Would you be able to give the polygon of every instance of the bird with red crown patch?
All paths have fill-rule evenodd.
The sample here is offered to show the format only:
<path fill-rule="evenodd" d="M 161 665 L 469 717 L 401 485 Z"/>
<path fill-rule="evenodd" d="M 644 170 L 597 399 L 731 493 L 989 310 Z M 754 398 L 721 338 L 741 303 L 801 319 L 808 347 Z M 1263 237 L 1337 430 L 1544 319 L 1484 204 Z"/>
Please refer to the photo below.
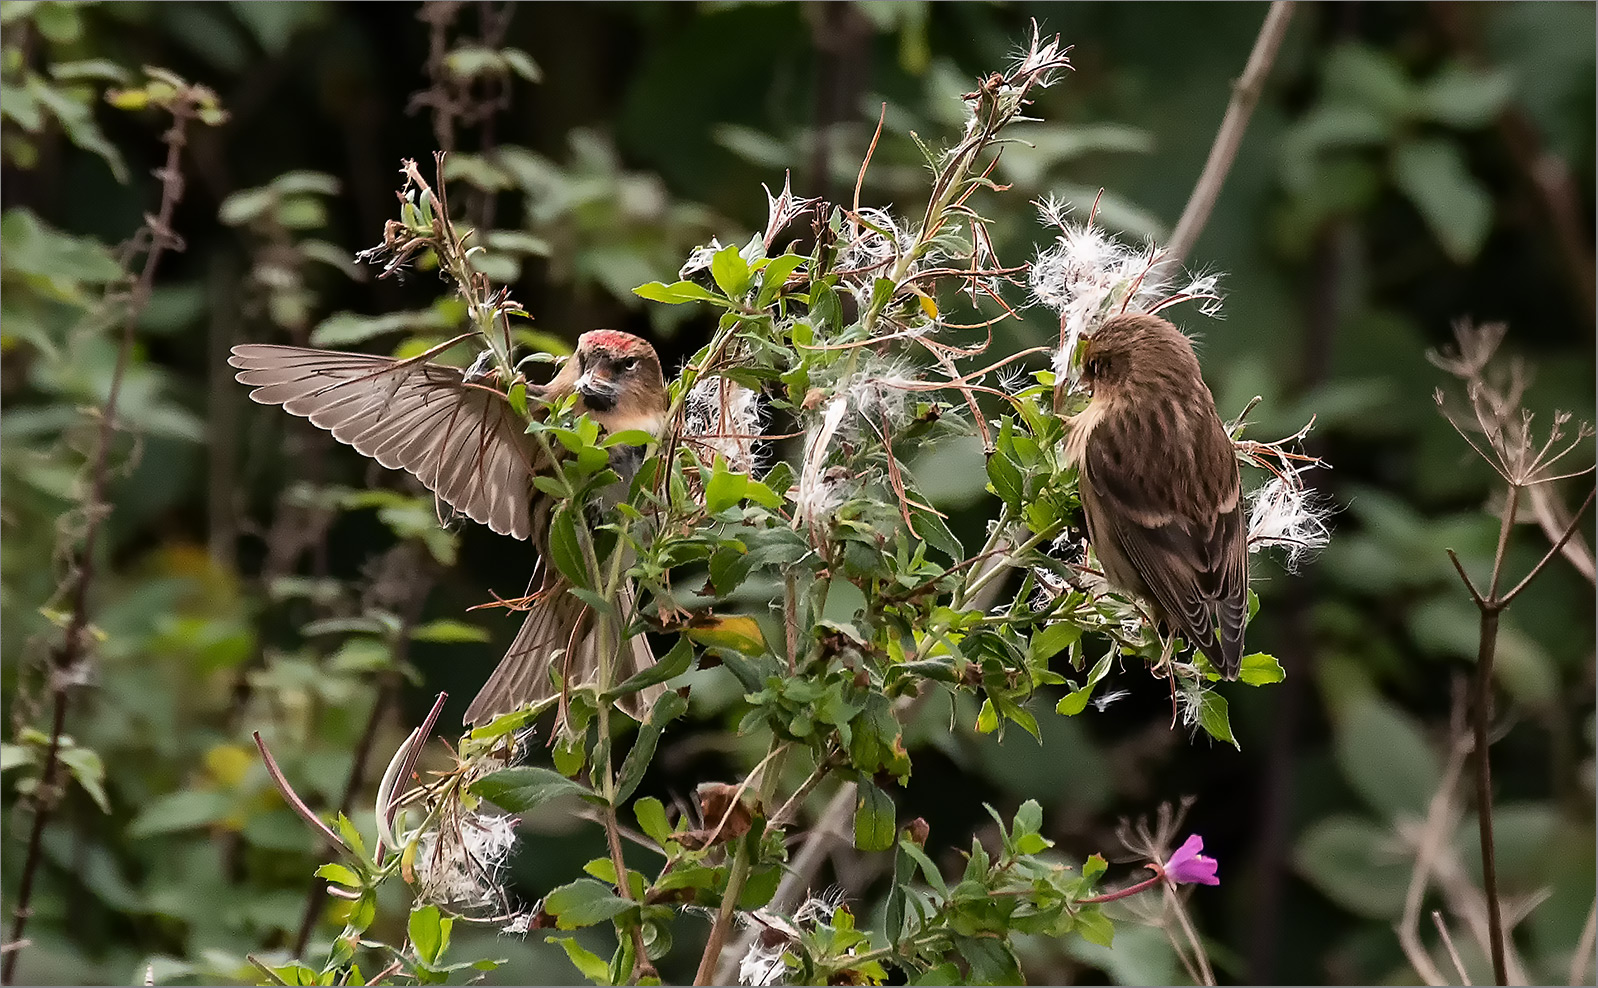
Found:
<path fill-rule="evenodd" d="M 571 686 L 592 682 L 597 674 L 599 641 L 591 612 L 548 561 L 549 523 L 558 499 L 537 489 L 533 479 L 556 468 L 531 436 L 505 394 L 457 368 L 426 361 L 274 345 L 246 344 L 234 347 L 229 361 L 257 403 L 281 405 L 388 468 L 410 471 L 445 504 L 500 533 L 532 542 L 539 558 L 529 610 L 515 641 L 468 709 L 465 721 L 475 725 L 552 695 L 551 666 L 559 657 L 563 682 Z M 628 333 L 602 329 L 582 335 L 575 351 L 548 384 L 528 386 L 528 396 L 541 403 L 531 414 L 542 418 L 548 407 L 575 395 L 575 411 L 589 416 L 608 433 L 640 430 L 658 436 L 668 408 L 659 356 L 648 342 Z M 639 635 L 615 674 L 622 680 L 654 662 L 645 639 Z M 623 706 L 637 717 L 661 690 L 658 686 L 627 697 Z M 636 451 L 619 445 L 612 450 L 613 463 L 623 474 Z"/>

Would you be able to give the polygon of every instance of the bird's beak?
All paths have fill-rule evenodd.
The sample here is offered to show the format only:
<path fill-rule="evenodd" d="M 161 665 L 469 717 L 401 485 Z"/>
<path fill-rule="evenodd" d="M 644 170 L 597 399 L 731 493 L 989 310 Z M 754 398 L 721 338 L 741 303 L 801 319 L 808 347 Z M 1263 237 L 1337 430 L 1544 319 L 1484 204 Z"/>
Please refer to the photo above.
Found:
<path fill-rule="evenodd" d="M 591 409 L 598 411 L 607 411 L 615 406 L 619 389 L 615 381 L 589 370 L 583 373 L 575 383 L 575 389 Z"/>

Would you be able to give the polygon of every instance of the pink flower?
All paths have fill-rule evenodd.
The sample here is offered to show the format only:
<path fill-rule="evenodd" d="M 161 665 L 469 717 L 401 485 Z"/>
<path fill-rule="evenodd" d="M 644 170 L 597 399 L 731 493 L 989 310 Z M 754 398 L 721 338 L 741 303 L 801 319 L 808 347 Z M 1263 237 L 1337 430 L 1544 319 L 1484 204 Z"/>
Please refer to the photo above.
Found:
<path fill-rule="evenodd" d="M 1180 848 L 1175 851 L 1163 867 L 1164 875 L 1175 884 L 1195 884 L 1218 885 L 1217 869 L 1218 863 L 1216 859 L 1201 854 L 1204 842 L 1198 834 L 1189 836 Z"/>

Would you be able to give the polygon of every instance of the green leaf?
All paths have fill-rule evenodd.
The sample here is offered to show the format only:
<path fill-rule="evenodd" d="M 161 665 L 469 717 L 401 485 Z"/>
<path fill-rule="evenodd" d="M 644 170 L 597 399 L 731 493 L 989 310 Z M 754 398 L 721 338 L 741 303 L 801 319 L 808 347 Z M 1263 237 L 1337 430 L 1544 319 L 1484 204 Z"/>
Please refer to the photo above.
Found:
<path fill-rule="evenodd" d="M 742 500 L 748 481 L 747 475 L 730 471 L 724 458 L 718 454 L 715 459 L 712 475 L 705 485 L 705 504 L 707 512 L 713 515 L 730 508 Z"/>
<path fill-rule="evenodd" d="M 842 307 L 837 295 L 833 288 L 823 283 L 812 286 L 810 309 L 811 321 L 814 325 L 817 335 L 825 337 L 837 333 L 842 326 Z"/>
<path fill-rule="evenodd" d="M 646 722 L 642 724 L 632 747 L 624 760 L 619 773 L 614 801 L 618 805 L 626 801 L 637 788 L 652 759 L 660 737 L 666 725 L 687 710 L 687 699 L 673 691 L 667 691 L 658 698 L 651 709 Z"/>
<path fill-rule="evenodd" d="M 1044 663 L 1079 640 L 1083 632 L 1080 626 L 1064 621 L 1057 621 L 1050 624 L 1032 636 L 1029 647 L 1031 660 L 1036 663 Z"/>
<path fill-rule="evenodd" d="M 679 281 L 668 285 L 660 282 L 650 282 L 633 289 L 634 293 L 645 299 L 673 305 L 696 301 L 708 302 L 725 307 L 729 306 L 729 300 L 710 291 L 695 283 L 688 281 Z"/>
<path fill-rule="evenodd" d="M 694 658 L 694 653 L 691 642 L 684 636 L 679 636 L 678 640 L 669 651 L 652 666 L 637 673 L 609 692 L 607 696 L 613 699 L 630 694 L 677 677 L 688 670 Z"/>
<path fill-rule="evenodd" d="M 1115 933 L 1113 924 L 1097 908 L 1085 908 L 1076 915 L 1073 929 L 1090 943 L 1105 947 L 1111 947 Z"/>
<path fill-rule="evenodd" d="M 762 283 L 754 307 L 759 310 L 768 307 L 776 298 L 778 293 L 787 279 L 797 267 L 807 262 L 808 258 L 796 254 L 788 253 L 770 260 L 761 271 Z"/>
<path fill-rule="evenodd" d="M 925 881 L 942 898 L 947 899 L 950 894 L 938 868 L 926 855 L 923 850 L 907 840 L 900 840 L 901 851 L 915 861 L 919 868 Z"/>
<path fill-rule="evenodd" d="M 565 796 L 577 796 L 591 802 L 599 802 L 599 797 L 583 786 L 551 770 L 541 767 L 523 766 L 499 770 L 471 784 L 470 791 L 507 811 L 514 813 L 525 812 L 553 799 Z"/>
<path fill-rule="evenodd" d="M 1112 648 L 1090 670 L 1086 684 L 1070 693 L 1059 701 L 1056 708 L 1057 713 L 1068 716 L 1073 716 L 1082 712 L 1086 707 L 1096 686 L 1107 674 L 1111 666 L 1114 651 Z"/>
<path fill-rule="evenodd" d="M 984 699 L 976 724 L 976 730 L 981 734 L 991 734 L 998 728 L 998 715 L 992 700 Z"/>
<path fill-rule="evenodd" d="M 1405 142 L 1394 152 L 1392 162 L 1394 182 L 1421 214 L 1451 260 L 1460 265 L 1471 263 L 1479 254 L 1492 227 L 1493 200 L 1484 185 L 1468 170 L 1459 147 L 1451 141 L 1426 139 Z"/>
<path fill-rule="evenodd" d="M 441 916 L 437 906 L 429 904 L 412 910 L 409 918 L 408 931 L 413 946 L 419 959 L 426 964 L 434 966 L 447 946 L 447 929 L 441 920 Z"/>
<path fill-rule="evenodd" d="M 648 431 L 637 429 L 630 429 L 608 434 L 600 443 L 601 448 L 608 448 L 619 445 L 645 446 L 654 441 L 655 436 Z"/>
<path fill-rule="evenodd" d="M 1339 767 L 1347 780 L 1372 809 L 1392 820 L 1404 816 L 1425 817 L 1431 797 L 1441 785 L 1442 771 L 1438 759 L 1416 723 L 1403 712 L 1372 694 L 1353 701 L 1336 725 L 1336 755 Z"/>
<path fill-rule="evenodd" d="M 633 811 L 641 830 L 659 845 L 663 846 L 671 840 L 672 831 L 667 819 L 662 801 L 653 797 L 646 797 L 634 802 Z"/>
<path fill-rule="evenodd" d="M 355 871 L 344 865 L 333 863 L 325 863 L 315 871 L 315 875 L 337 884 L 354 889 L 363 887 L 363 882 Z"/>
<path fill-rule="evenodd" d="M 1380 920 L 1397 919 L 1402 913 L 1414 859 L 1391 852 L 1392 834 L 1388 828 L 1362 818 L 1340 815 L 1326 818 L 1311 825 L 1298 842 L 1293 857 L 1296 868 L 1313 885 L 1334 902 L 1358 916 Z"/>
<path fill-rule="evenodd" d="M 917 536 L 943 553 L 956 563 L 964 560 L 964 548 L 943 518 L 925 508 L 918 506 L 911 506 L 912 529 Z"/>
<path fill-rule="evenodd" d="M 1503 108 L 1513 93 L 1514 81 L 1506 70 L 1482 71 L 1455 63 L 1447 66 L 1422 87 L 1420 94 L 1421 112 L 1435 121 L 1461 129 L 1474 129 L 1489 123 Z"/>
<path fill-rule="evenodd" d="M 110 808 L 108 798 L 104 787 L 105 769 L 102 761 L 96 752 L 90 749 L 74 745 L 62 749 L 58 756 L 62 763 L 66 765 L 73 777 L 95 802 L 103 812 L 110 813 Z"/>
<path fill-rule="evenodd" d="M 366 847 L 360 832 L 344 813 L 340 812 L 334 817 L 334 828 L 348 849 L 358 857 L 366 857 Z"/>
<path fill-rule="evenodd" d="M 987 457 L 987 473 L 994 492 L 1007 503 L 1013 506 L 1019 506 L 1022 498 L 1024 481 L 1020 470 L 1001 452 L 995 452 Z"/>
<path fill-rule="evenodd" d="M 1209 734 L 1216 739 L 1231 744 L 1240 750 L 1241 746 L 1234 738 L 1229 722 L 1228 704 L 1224 697 L 1214 690 L 1204 690 L 1201 695 L 1199 714 L 1199 724 Z"/>
<path fill-rule="evenodd" d="M 610 985 L 608 962 L 579 944 L 574 937 L 546 937 L 546 943 L 559 943 L 564 949 L 569 959 L 581 975 L 596 985 Z"/>
<path fill-rule="evenodd" d="M 856 802 L 854 821 L 854 846 L 858 851 L 884 851 L 894 846 L 896 835 L 894 803 L 889 795 L 869 781 L 862 780 L 857 783 Z"/>
<path fill-rule="evenodd" d="M 1008 942 L 986 937 L 961 937 L 953 937 L 953 943 L 970 966 L 971 978 L 968 984 L 987 985 L 1018 985 L 1022 983 L 1018 962 Z"/>
<path fill-rule="evenodd" d="M 1285 680 L 1285 672 L 1275 657 L 1264 653 L 1254 653 L 1242 658 L 1239 680 L 1249 685 L 1258 686 L 1278 683 Z"/>
<path fill-rule="evenodd" d="M 421 310 L 394 312 L 378 316 L 364 316 L 346 312 L 336 313 L 321 322 L 311 333 L 310 344 L 319 347 L 341 347 L 363 342 L 389 333 L 425 333 L 446 330 L 449 326 L 444 313 L 435 308 Z"/>
<path fill-rule="evenodd" d="M 226 817 L 232 811 L 232 800 L 224 793 L 208 790 L 181 790 L 158 798 L 144 807 L 128 827 L 128 836 L 138 839 L 182 831 L 210 825 Z"/>
<path fill-rule="evenodd" d="M 740 248 L 736 245 L 728 245 L 713 255 L 710 267 L 712 278 L 730 300 L 739 298 L 747 291 L 751 277 L 748 264 L 741 255 Z"/>
<path fill-rule="evenodd" d="M 14 768 L 35 763 L 35 757 L 32 749 L 26 746 L 7 742 L 0 744 L 0 773 Z"/>
<path fill-rule="evenodd" d="M 488 642 L 492 636 L 486 630 L 464 622 L 451 619 L 440 619 L 415 627 L 411 633 L 412 640 L 445 643 L 474 642 Z"/>
<path fill-rule="evenodd" d="M 589 926 L 608 920 L 633 907 L 633 903 L 618 897 L 611 887 L 592 879 L 584 878 L 553 890 L 544 898 L 543 909 L 557 918 L 557 929 L 568 930 Z"/>
<path fill-rule="evenodd" d="M 1335 48 L 1325 60 L 1323 89 L 1327 103 L 1364 107 L 1377 111 L 1390 120 L 1398 120 L 1409 116 L 1415 108 L 1416 98 L 1414 87 L 1403 71 L 1394 55 L 1362 43 L 1346 43 Z"/>
<path fill-rule="evenodd" d="M 557 568 L 573 585 L 583 588 L 590 588 L 589 572 L 585 556 L 580 543 L 575 515 L 568 504 L 564 503 L 553 513 L 549 528 L 550 558 Z"/>
<path fill-rule="evenodd" d="M 1082 866 L 1081 871 L 1082 877 L 1090 881 L 1095 880 L 1106 872 L 1108 867 L 1106 859 L 1101 855 L 1096 853 L 1089 856 Z"/>
<path fill-rule="evenodd" d="M 499 55 L 510 69 L 525 80 L 536 84 L 542 80 L 542 71 L 533 58 L 521 49 L 508 47 L 500 49 Z"/>

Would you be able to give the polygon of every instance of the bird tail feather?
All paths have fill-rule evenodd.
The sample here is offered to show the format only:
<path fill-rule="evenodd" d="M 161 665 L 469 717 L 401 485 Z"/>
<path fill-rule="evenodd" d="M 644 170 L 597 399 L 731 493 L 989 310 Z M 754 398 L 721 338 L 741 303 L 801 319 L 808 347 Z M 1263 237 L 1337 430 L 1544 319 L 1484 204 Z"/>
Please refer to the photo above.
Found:
<path fill-rule="evenodd" d="M 549 587 L 528 613 L 512 645 L 471 704 L 464 718 L 467 725 L 480 726 L 523 705 L 540 703 L 560 694 L 550 675 L 552 666 L 558 666 L 562 680 L 569 688 L 592 684 L 598 679 L 601 638 L 588 605 L 571 593 L 562 580 Z M 612 686 L 655 664 L 656 660 L 645 635 L 638 634 L 625 644 L 611 673 Z M 631 716 L 641 721 L 665 687 L 658 683 L 620 699 L 621 707 Z M 631 610 L 632 592 L 625 589 L 618 602 L 624 614 Z"/>

